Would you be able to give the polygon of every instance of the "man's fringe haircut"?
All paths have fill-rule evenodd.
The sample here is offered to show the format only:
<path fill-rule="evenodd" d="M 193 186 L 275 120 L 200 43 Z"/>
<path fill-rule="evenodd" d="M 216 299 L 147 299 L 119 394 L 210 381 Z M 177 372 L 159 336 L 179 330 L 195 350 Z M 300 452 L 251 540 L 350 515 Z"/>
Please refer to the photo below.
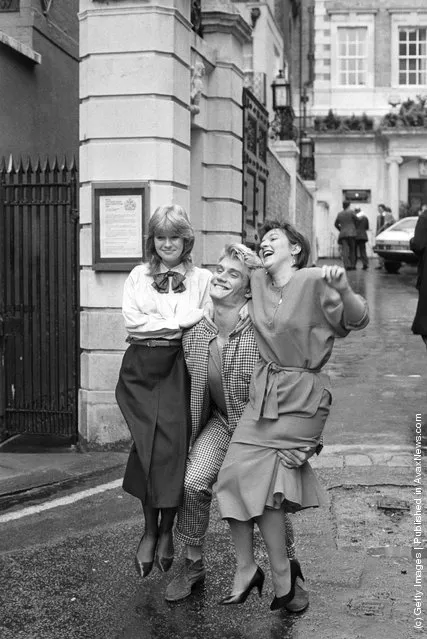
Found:
<path fill-rule="evenodd" d="M 262 267 L 262 263 L 260 259 L 253 250 L 243 244 L 239 243 L 233 243 L 225 246 L 219 258 L 219 262 L 226 257 L 229 257 L 238 260 L 250 270 L 254 270 Z"/>

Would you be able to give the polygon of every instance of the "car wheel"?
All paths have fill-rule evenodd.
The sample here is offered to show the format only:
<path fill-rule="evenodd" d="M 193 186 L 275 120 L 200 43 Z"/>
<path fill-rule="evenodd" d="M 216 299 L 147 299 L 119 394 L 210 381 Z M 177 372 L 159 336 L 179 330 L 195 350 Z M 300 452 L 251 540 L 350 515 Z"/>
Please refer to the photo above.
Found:
<path fill-rule="evenodd" d="M 401 263 L 397 262 L 384 261 L 384 267 L 387 272 L 387 273 L 394 274 L 398 273 L 399 270 L 401 266 Z"/>

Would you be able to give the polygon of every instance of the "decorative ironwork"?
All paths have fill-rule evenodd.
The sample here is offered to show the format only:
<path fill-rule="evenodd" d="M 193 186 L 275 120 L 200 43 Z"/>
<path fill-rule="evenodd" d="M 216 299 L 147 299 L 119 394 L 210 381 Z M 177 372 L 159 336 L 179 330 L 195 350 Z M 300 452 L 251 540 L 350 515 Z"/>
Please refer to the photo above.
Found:
<path fill-rule="evenodd" d="M 267 165 L 268 111 L 257 99 L 249 89 L 243 89 L 243 198 L 242 208 L 242 234 L 244 243 L 255 250 L 259 245 L 259 228 L 264 221 L 266 210 L 266 201 L 268 170 Z"/>
<path fill-rule="evenodd" d="M 265 106 L 266 104 L 267 78 L 266 74 L 263 72 L 256 72 L 251 70 L 245 72 L 244 77 L 244 87 L 250 90 L 261 103 Z"/>
<path fill-rule="evenodd" d="M 20 8 L 20 0 L 0 0 L 0 12 L 19 12 Z"/>
<path fill-rule="evenodd" d="M 276 111 L 274 120 L 270 123 L 270 137 L 275 140 L 296 140 L 298 137 L 298 131 L 294 124 L 294 117 L 295 119 L 293 108 L 290 106 L 277 109 Z"/>
<path fill-rule="evenodd" d="M 6 163 L 4 159 L 0 165 L 0 364 L 0 404 L 3 417 L 3 430 L 8 434 L 20 433 L 57 434 L 77 437 L 77 396 L 79 384 L 78 313 L 78 242 L 77 171 L 74 160 L 70 167 L 65 160 L 61 166 L 56 159 L 51 165 L 47 159 L 43 167 L 39 159 L 34 168 L 29 160 L 26 165 L 20 160 L 16 166 L 12 158 Z"/>
<path fill-rule="evenodd" d="M 200 37 L 203 37 L 202 14 L 201 5 L 201 0 L 191 0 L 191 21 L 193 29 Z"/>
<path fill-rule="evenodd" d="M 303 180 L 315 180 L 316 176 L 315 169 L 315 160 L 314 155 L 311 157 L 301 157 L 300 155 L 298 173 Z"/>

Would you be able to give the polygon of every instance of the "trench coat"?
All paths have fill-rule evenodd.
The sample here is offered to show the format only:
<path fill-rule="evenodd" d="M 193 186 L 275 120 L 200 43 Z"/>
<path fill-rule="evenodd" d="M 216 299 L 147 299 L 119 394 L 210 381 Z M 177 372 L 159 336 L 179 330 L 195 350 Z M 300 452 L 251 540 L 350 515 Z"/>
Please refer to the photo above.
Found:
<path fill-rule="evenodd" d="M 413 333 L 420 335 L 427 336 L 427 212 L 425 211 L 420 214 L 414 232 L 414 236 L 410 241 L 411 249 L 419 258 L 417 284 L 416 285 L 419 292 L 419 298 L 415 316 L 413 321 L 412 328 Z"/>

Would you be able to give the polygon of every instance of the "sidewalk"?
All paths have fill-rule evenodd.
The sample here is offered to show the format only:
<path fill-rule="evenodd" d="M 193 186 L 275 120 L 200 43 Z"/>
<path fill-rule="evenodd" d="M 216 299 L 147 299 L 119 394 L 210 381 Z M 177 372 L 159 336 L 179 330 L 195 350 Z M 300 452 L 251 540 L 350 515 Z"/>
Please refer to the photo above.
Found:
<path fill-rule="evenodd" d="M 44 448 L 40 447 L 13 446 L 13 442 L 9 440 L 0 445 L 0 512 L 14 505 L 54 494 L 59 491 L 64 490 L 98 477 L 101 484 L 103 476 L 114 473 L 118 478 L 123 474 L 128 455 L 128 452 L 80 452 L 76 446 Z"/>

